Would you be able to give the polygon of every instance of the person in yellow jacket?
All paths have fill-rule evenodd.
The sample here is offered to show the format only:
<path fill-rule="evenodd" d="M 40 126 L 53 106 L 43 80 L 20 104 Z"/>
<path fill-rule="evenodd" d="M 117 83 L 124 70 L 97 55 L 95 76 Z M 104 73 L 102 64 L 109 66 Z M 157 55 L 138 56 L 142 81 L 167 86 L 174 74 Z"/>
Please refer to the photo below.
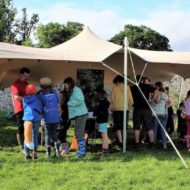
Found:
<path fill-rule="evenodd" d="M 124 102 L 124 77 L 120 75 L 117 75 L 114 79 L 113 81 L 114 85 L 112 89 L 111 100 L 111 108 L 113 119 L 114 128 L 115 128 L 117 136 L 118 143 L 121 148 L 122 146 L 122 139 L 123 121 Z M 128 120 L 128 112 L 130 108 L 131 108 L 133 104 L 133 100 L 131 92 L 129 85 L 127 85 L 127 99 L 126 103 L 127 117 Z"/>

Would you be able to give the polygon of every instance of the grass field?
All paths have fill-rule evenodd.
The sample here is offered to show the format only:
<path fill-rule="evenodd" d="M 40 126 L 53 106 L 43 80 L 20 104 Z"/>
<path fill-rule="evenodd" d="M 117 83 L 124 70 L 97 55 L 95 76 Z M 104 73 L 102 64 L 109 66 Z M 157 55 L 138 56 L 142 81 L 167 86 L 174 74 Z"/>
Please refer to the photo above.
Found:
<path fill-rule="evenodd" d="M 59 190 L 65 189 L 68 190 L 101 190 L 105 189 L 110 190 L 160 190 L 175 189 L 190 190 L 190 173 L 189 169 L 184 169 L 183 165 L 174 151 L 171 146 L 165 151 L 157 147 L 150 150 L 143 146 L 138 151 L 133 149 L 129 142 L 127 153 L 124 154 L 119 151 L 115 151 L 114 153 L 104 156 L 98 154 L 99 140 L 96 145 L 91 145 L 87 154 L 83 159 L 74 159 L 74 153 L 72 152 L 66 157 L 57 159 L 53 158 L 47 159 L 45 156 L 44 147 L 39 146 L 38 160 L 32 161 L 25 161 L 22 154 L 17 152 L 16 141 L 15 137 L 16 129 L 12 123 L 6 121 L 1 113 L 0 118 L 0 190 L 7 190 L 11 189 L 18 190 Z M 190 153 L 178 145 L 180 152 L 190 167 Z"/>

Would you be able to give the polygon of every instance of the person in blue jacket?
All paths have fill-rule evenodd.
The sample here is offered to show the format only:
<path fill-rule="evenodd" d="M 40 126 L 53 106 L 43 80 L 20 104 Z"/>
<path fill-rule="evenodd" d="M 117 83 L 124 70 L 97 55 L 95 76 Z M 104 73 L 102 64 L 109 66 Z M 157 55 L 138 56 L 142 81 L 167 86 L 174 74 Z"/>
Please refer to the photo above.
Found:
<path fill-rule="evenodd" d="M 84 156 L 86 153 L 86 143 L 84 138 L 86 121 L 87 119 L 88 111 L 85 102 L 83 93 L 81 89 L 75 85 L 75 84 L 74 80 L 70 77 L 69 77 L 64 80 L 64 86 L 65 90 L 70 91 L 70 98 L 68 102 L 67 103 L 68 107 L 69 119 L 72 120 L 72 119 L 75 120 L 75 135 L 77 139 L 78 146 L 78 150 L 76 154 L 76 156 Z"/>
<path fill-rule="evenodd" d="M 33 159 L 37 159 L 37 155 L 38 139 L 39 129 L 42 116 L 41 117 L 42 110 L 42 106 L 41 102 L 37 96 L 36 93 L 36 87 L 32 84 L 28 84 L 26 87 L 26 95 L 23 99 L 23 106 L 24 110 L 23 121 L 26 122 L 32 122 L 32 137 L 34 145 L 33 155 L 31 158 L 30 154 L 30 150 L 26 145 L 26 143 L 24 143 L 24 148 L 25 156 L 26 160 L 31 159 L 33 156 Z"/>
<path fill-rule="evenodd" d="M 40 79 L 41 92 L 39 95 L 42 102 L 43 110 L 43 115 L 45 131 L 45 143 L 46 147 L 47 157 L 50 157 L 51 151 L 51 142 L 55 143 L 54 144 L 55 150 L 55 156 L 58 157 L 59 155 L 59 145 L 56 133 L 57 127 L 60 123 L 60 118 L 59 103 L 59 99 L 57 91 L 53 90 L 52 87 L 52 80 L 49 78 L 45 77 Z"/>

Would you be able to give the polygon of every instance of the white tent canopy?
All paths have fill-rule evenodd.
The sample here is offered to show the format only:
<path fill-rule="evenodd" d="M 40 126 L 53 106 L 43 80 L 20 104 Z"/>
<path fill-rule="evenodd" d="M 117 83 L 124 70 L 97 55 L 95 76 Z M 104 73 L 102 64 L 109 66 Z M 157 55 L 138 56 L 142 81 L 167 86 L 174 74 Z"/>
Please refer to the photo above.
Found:
<path fill-rule="evenodd" d="M 63 80 L 64 72 L 66 68 L 71 67 L 73 63 L 79 62 L 83 64 L 91 64 L 93 63 L 98 64 L 102 67 L 100 63 L 104 63 L 117 70 L 121 73 L 123 73 L 124 53 L 123 47 L 102 39 L 95 35 L 87 26 L 80 34 L 68 41 L 52 48 L 36 48 L 26 47 L 4 43 L 0 43 L 0 88 L 8 87 L 12 81 L 16 79 L 19 69 L 24 66 L 30 68 L 32 72 L 32 81 L 39 81 L 39 78 L 43 76 L 50 76 L 55 82 L 59 82 Z M 133 61 L 135 68 L 136 74 L 141 74 L 146 63 L 149 63 L 144 73 L 144 75 L 155 81 L 156 80 L 168 80 L 172 78 L 174 74 L 178 74 L 185 78 L 190 77 L 190 72 L 188 71 L 190 62 L 190 53 L 178 52 L 170 52 L 156 51 L 140 50 L 132 48 L 128 48 L 128 72 L 132 77 L 133 71 L 130 62 Z"/>

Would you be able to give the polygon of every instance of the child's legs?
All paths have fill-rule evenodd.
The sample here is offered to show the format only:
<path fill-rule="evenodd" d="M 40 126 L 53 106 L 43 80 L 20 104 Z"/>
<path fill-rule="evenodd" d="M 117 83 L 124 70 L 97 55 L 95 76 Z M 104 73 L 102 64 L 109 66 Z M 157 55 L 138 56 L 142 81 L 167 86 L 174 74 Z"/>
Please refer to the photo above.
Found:
<path fill-rule="evenodd" d="M 26 145 L 24 141 L 24 151 L 25 155 L 29 155 L 30 154 L 30 150 Z"/>
<path fill-rule="evenodd" d="M 33 122 L 33 135 L 34 147 L 34 151 L 37 151 L 38 143 L 38 138 L 39 132 L 40 122 Z"/>
<path fill-rule="evenodd" d="M 77 140 L 82 139 L 84 139 L 85 127 L 86 123 L 87 115 L 83 115 L 83 116 L 76 117 L 75 122 L 75 135 L 77 139 Z"/>
<path fill-rule="evenodd" d="M 102 146 L 103 149 L 108 149 L 109 147 L 109 140 L 107 132 L 102 132 L 102 141 L 103 139 Z"/>
<path fill-rule="evenodd" d="M 51 137 L 51 130 L 52 126 L 49 125 L 45 125 L 45 143 L 46 147 L 50 147 Z"/>
<path fill-rule="evenodd" d="M 98 129 L 100 133 L 101 131 L 102 139 L 102 148 L 104 149 L 108 149 L 109 145 L 109 140 L 107 132 L 108 127 L 108 123 L 99 123 L 98 125 Z"/>

